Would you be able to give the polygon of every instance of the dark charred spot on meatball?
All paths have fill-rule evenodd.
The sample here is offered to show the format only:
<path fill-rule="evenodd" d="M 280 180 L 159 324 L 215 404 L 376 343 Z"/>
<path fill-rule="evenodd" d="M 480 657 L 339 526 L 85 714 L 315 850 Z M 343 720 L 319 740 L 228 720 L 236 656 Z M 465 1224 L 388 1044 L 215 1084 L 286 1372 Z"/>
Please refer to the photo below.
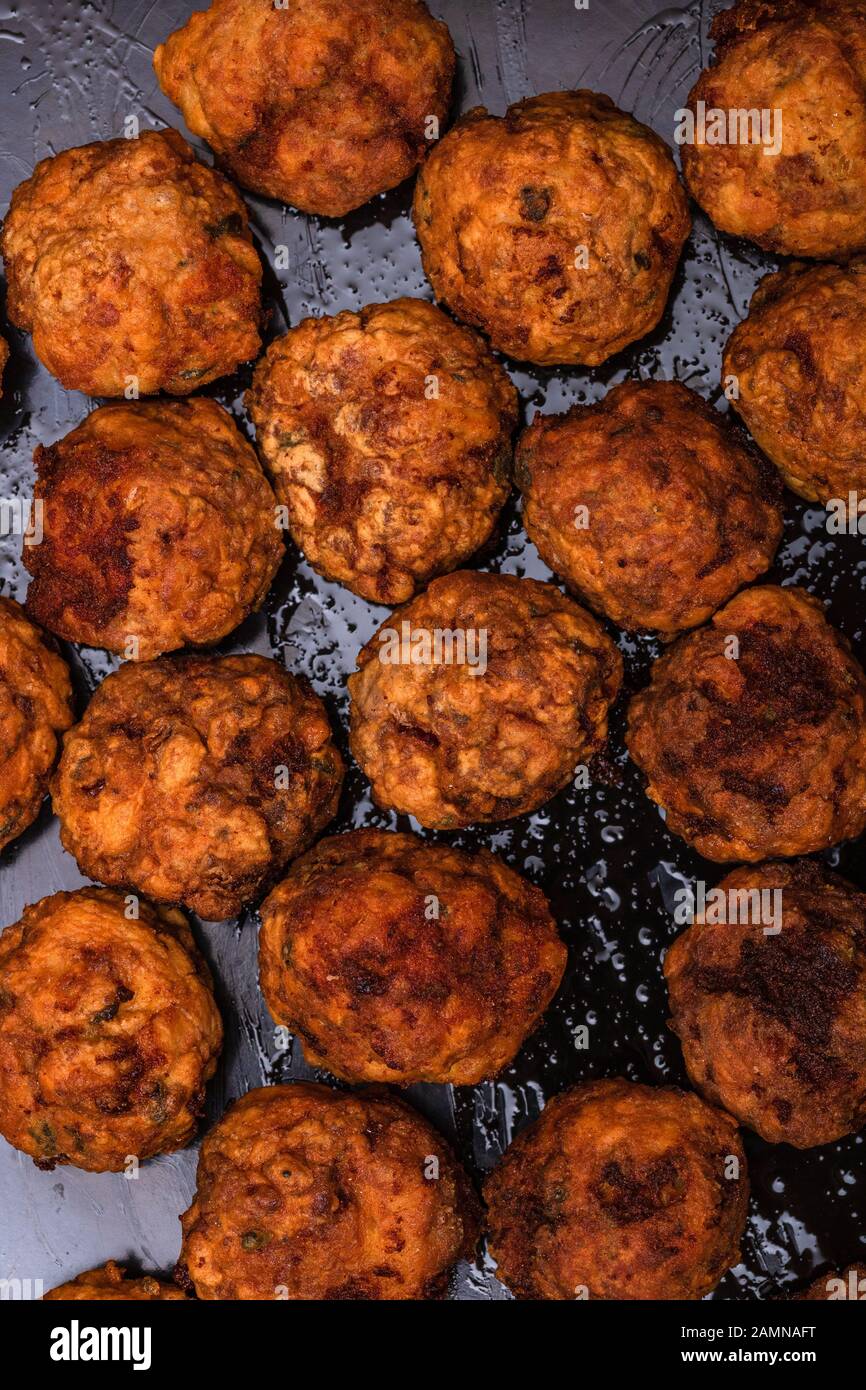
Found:
<path fill-rule="evenodd" d="M 71 524 L 50 531 L 28 557 L 33 579 L 27 594 L 27 607 L 37 620 L 51 627 L 55 616 L 65 611 L 77 614 L 89 625 L 104 627 L 125 609 L 133 578 L 129 542 L 139 523 L 121 511 L 104 517 L 100 511 L 100 523 L 94 524 L 94 510 L 90 497 L 91 487 L 110 493 L 135 460 L 96 444 L 67 454 L 62 446 L 38 447 L 34 459 L 39 479 L 48 488 L 57 482 L 62 488 L 64 509 Z"/>
<path fill-rule="evenodd" d="M 837 672 L 827 664 L 825 653 L 797 641 L 790 632 L 764 622 L 756 622 L 737 634 L 740 642 L 739 664 L 744 676 L 744 687 L 737 700 L 722 700 L 714 684 L 704 688 L 715 707 L 701 749 L 708 762 L 716 762 L 719 755 L 747 752 L 768 742 L 777 742 L 786 729 L 819 725 L 837 706 L 846 692 Z M 770 806 L 776 803 L 776 794 L 770 789 L 764 789 Z"/>
<path fill-rule="evenodd" d="M 793 1060 L 798 1075 L 810 1086 L 817 1087 L 850 1074 L 831 1051 L 834 1025 L 845 1002 L 857 986 L 859 975 L 855 962 L 845 960 L 833 946 L 810 929 L 820 927 L 814 916 L 806 929 L 783 929 L 784 941 L 774 936 L 745 936 L 740 946 L 738 961 L 732 967 L 693 966 L 687 973 L 697 989 L 706 994 L 731 993 L 783 1025 L 798 1040 Z"/>
<path fill-rule="evenodd" d="M 524 186 L 520 191 L 521 216 L 532 222 L 540 222 L 545 219 L 551 206 L 552 192 L 549 188 L 529 186 Z"/>
<path fill-rule="evenodd" d="M 656 1213 L 682 1201 L 684 1193 L 684 1177 L 676 1154 L 666 1154 L 647 1163 L 636 1162 L 626 1153 L 621 1158 L 608 1161 L 591 1187 L 591 1193 L 600 1206 L 618 1226 L 651 1220 Z"/>
<path fill-rule="evenodd" d="M 804 331 L 798 330 L 787 335 L 782 344 L 783 350 L 792 353 L 797 357 L 806 380 L 814 380 L 817 375 L 817 368 L 813 353 L 811 341 L 809 337 Z"/>
<path fill-rule="evenodd" d="M 204 228 L 209 237 L 216 240 L 223 236 L 242 236 L 244 231 L 244 220 L 240 213 L 233 212 L 213 223 L 205 223 Z"/>

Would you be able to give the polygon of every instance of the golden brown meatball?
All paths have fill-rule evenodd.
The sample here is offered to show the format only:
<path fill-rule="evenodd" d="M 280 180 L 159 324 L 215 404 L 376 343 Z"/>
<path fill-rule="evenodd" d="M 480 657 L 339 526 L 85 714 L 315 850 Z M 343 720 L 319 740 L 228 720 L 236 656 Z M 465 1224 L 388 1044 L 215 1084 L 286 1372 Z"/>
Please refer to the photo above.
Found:
<path fill-rule="evenodd" d="M 686 200 L 667 146 L 649 129 L 615 107 L 608 98 L 585 90 L 540 95 L 511 106 L 501 119 L 481 108 L 472 109 L 434 149 L 419 175 L 413 213 L 425 271 L 437 295 L 459 318 L 484 330 L 494 346 L 516 358 L 544 365 L 571 363 L 597 365 L 653 329 L 663 313 L 676 265 L 691 225 Z"/>
<path fill-rule="evenodd" d="M 473 855 L 443 845 L 427 844 L 413 836 L 372 830 L 353 832 L 323 841 L 299 861 L 263 905 L 260 950 L 261 989 L 274 1019 L 302 1037 L 307 1061 L 351 1082 L 431 1082 L 470 1085 L 494 1076 L 510 1062 L 550 1002 L 562 977 L 567 955 L 542 892 L 485 850 Z"/>
<path fill-rule="evenodd" d="M 189 129 L 206 139 L 241 185 L 310 213 L 339 217 L 411 176 L 436 134 L 430 120 L 443 121 L 448 111 L 455 60 L 453 45 L 446 24 L 434 20 L 421 0 L 304 0 L 304 4 L 275 5 L 272 0 L 214 0 L 209 9 L 196 13 L 153 54 L 159 85 L 182 112 Z"/>
<path fill-rule="evenodd" d="M 490 1248 L 500 1276 L 518 1297 L 530 1299 L 695 1300 L 710 1292 L 739 1257 L 739 1243 L 745 1225 L 749 1188 L 745 1157 L 734 1120 L 687 1092 L 608 1079 L 579 1086 L 550 1100 L 540 1118 L 520 1133 L 486 1183 Z"/>
<path fill-rule="evenodd" d="M 38 479 L 35 495 L 43 503 L 44 535 L 41 545 L 25 548 L 25 563 L 33 576 L 27 598 L 28 611 L 48 628 L 68 640 L 146 660 L 185 645 L 208 645 L 225 636 L 262 602 L 285 552 L 276 517 L 276 500 L 253 451 L 223 407 L 208 399 L 106 405 L 96 410 L 77 428 L 49 449 L 38 447 L 35 457 Z"/>
<path fill-rule="evenodd" d="M 832 1271 L 821 1276 L 812 1283 L 805 1292 L 791 1296 L 797 1299 L 815 1301 L 866 1300 L 866 1265 L 859 1264 L 848 1267 L 840 1272 Z"/>
<path fill-rule="evenodd" d="M 357 1095 L 304 1083 L 254 1089 L 233 1105 L 202 1144 L 194 1203 L 182 1217 L 183 1243 L 176 1278 L 204 1300 L 390 1300 L 435 1298 L 445 1292 L 449 1271 L 458 1259 L 472 1257 L 478 1236 L 478 1204 L 467 1179 L 444 1140 L 413 1110 L 384 1091 L 369 1090 Z"/>
<path fill-rule="evenodd" d="M 182 1148 L 192 1140 L 203 1106 L 205 1085 L 214 1072 L 224 1036 L 207 969 L 197 951 L 187 923 L 179 912 L 156 911 L 145 902 L 133 903 L 106 889 L 86 888 L 73 893 L 57 893 L 27 908 L 20 922 L 0 934 L 0 1132 L 9 1143 L 31 1156 L 41 1169 L 65 1163 L 90 1171 L 122 1171 L 132 1155 L 140 1160 Z"/>
<path fill-rule="evenodd" d="M 626 382 L 610 391 L 601 404 L 574 408 L 562 416 L 537 415 L 518 443 L 515 477 L 524 494 L 524 523 L 543 560 L 590 604 L 625 629 L 654 629 L 667 635 L 703 622 L 740 587 L 768 569 L 782 534 L 778 483 L 765 462 L 700 397 L 675 381 Z"/>
<path fill-rule="evenodd" d="M 8 281 L 9 320 L 32 333 L 35 353 L 64 386 L 98 397 L 166 392 L 182 396 L 256 356 L 259 349 L 261 263 L 251 241 L 244 204 L 227 180 L 195 158 L 192 149 L 175 130 L 143 132 L 138 138 L 108 140 L 68 150 L 40 162 L 32 175 L 14 191 L 0 240 Z"/>
<path fill-rule="evenodd" d="M 58 756 L 60 734 L 73 723 L 72 690 L 68 668 L 51 643 L 27 618 L 22 608 L 11 599 L 0 598 L 0 850 L 19 835 L 36 819 L 48 788 L 49 776 Z"/>
<path fill-rule="evenodd" d="M 844 638 L 827 623 L 820 602 L 798 589 L 763 586 L 744 591 L 715 615 L 710 626 L 680 638 L 653 666 L 650 685 L 631 701 L 627 742 L 631 757 L 648 778 L 647 795 L 664 809 L 667 826 L 711 861 L 756 861 L 776 856 L 793 856 L 823 849 L 859 835 L 866 825 L 866 677 Z"/>
<path fill-rule="evenodd" d="M 771 1143 L 788 1143 L 800 1149 L 830 1143 L 859 1129 L 866 1121 L 866 896 L 816 863 L 807 860 L 734 870 L 717 886 L 726 896 L 722 922 L 716 907 L 688 928 L 669 949 L 665 962 L 672 1017 L 670 1027 L 679 1036 L 690 1080 L 706 1099 L 721 1106 Z"/>
<path fill-rule="evenodd" d="M 160 1280 L 153 1276 L 127 1277 L 125 1269 L 112 1260 L 103 1267 L 88 1271 L 46 1293 L 43 1301 L 188 1301 L 184 1292 L 174 1285 Z"/>
<path fill-rule="evenodd" d="M 307 847 L 335 813 L 344 771 L 323 705 L 303 680 L 291 676 L 278 662 L 254 655 L 183 657 L 123 666 L 100 685 L 80 723 L 67 736 L 51 790 L 64 844 L 87 876 L 114 886 L 138 889 L 156 901 L 183 903 L 206 919 L 219 921 L 238 913 L 273 881 L 288 861 Z"/>
<path fill-rule="evenodd" d="M 357 672 L 347 680 L 352 699 L 350 748 L 370 781 L 377 804 L 413 815 L 424 826 L 447 829 L 510 818 L 533 811 L 570 782 L 577 765 L 599 751 L 606 739 L 608 710 L 619 689 L 623 667 L 620 654 L 596 620 L 551 585 L 505 575 L 461 571 L 433 581 L 428 590 L 392 616 L 360 652 Z"/>
<path fill-rule="evenodd" d="M 489 538 L 510 488 L 511 436 L 517 422 L 517 391 L 477 334 L 457 325 L 430 303 L 406 298 L 331 317 L 310 318 L 272 345 L 257 367 L 247 404 L 280 501 L 287 507 L 290 533 L 316 569 L 373 602 L 394 604 L 406 601 L 433 576 L 461 565 Z"/>
<path fill-rule="evenodd" d="M 706 115 L 706 131 L 697 118 L 694 141 L 683 145 L 683 171 L 691 193 L 722 231 L 749 238 L 767 250 L 783 254 L 842 259 L 866 247 L 866 5 L 860 0 L 741 0 L 715 17 L 710 31 L 717 44 L 714 64 L 702 73 L 687 102 L 695 116 Z M 753 114 L 745 129 L 731 130 L 730 113 Z M 759 134 L 754 119 L 763 113 L 764 126 Z"/>
<path fill-rule="evenodd" d="M 738 394 L 731 401 L 766 454 L 776 464 L 788 486 L 808 500 L 826 502 L 832 498 L 848 499 L 849 490 L 866 492 L 866 259 L 846 265 L 791 266 L 764 279 L 752 299 L 748 316 L 735 330 L 724 353 L 724 379 L 736 378 Z"/>

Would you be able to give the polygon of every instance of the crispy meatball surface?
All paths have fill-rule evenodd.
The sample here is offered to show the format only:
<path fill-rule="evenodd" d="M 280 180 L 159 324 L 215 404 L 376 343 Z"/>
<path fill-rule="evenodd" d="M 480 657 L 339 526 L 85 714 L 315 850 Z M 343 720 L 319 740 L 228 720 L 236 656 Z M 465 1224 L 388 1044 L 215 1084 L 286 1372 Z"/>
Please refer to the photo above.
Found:
<path fill-rule="evenodd" d="M 756 860 L 809 853 L 860 835 L 866 824 L 866 679 L 846 640 L 827 623 L 820 603 L 800 589 L 763 586 L 744 591 L 715 615 L 710 626 L 680 638 L 653 666 L 650 684 L 630 702 L 627 743 L 631 756 L 648 778 L 647 795 L 664 809 L 668 827 L 712 861 Z"/>
<path fill-rule="evenodd" d="M 787 1143 L 802 1149 L 832 1142 L 858 1130 L 866 1121 L 866 896 L 818 864 L 807 861 L 737 869 L 718 885 L 731 903 L 740 902 L 746 922 L 708 920 L 694 923 L 672 944 L 665 961 L 673 1029 L 680 1039 L 690 1080 L 706 1099 L 724 1108 L 771 1143 Z M 767 931 L 757 911 L 759 893 L 770 906 L 776 889 L 781 893 L 781 932 Z"/>
<path fill-rule="evenodd" d="M 766 454 L 776 464 L 788 486 L 808 500 L 826 502 L 833 497 L 847 500 L 849 490 L 866 491 L 866 259 L 856 260 L 844 267 L 793 265 L 764 279 L 752 299 L 748 316 L 735 330 L 724 353 L 724 378 L 736 377 L 738 396 L 731 401 Z"/>
<path fill-rule="evenodd" d="M 841 259 L 866 248 L 866 5 L 860 0 L 744 0 L 716 15 L 710 30 L 717 48 L 713 65 L 702 73 L 687 102 L 693 113 L 703 101 L 708 119 L 706 135 L 698 127 L 695 142 L 682 145 L 683 171 L 691 193 L 721 230 L 748 238 L 773 253 Z M 715 144 L 712 113 L 735 111 L 773 112 L 773 126 L 763 133 L 781 143 L 774 153 L 750 126 L 748 137 Z"/>
<path fill-rule="evenodd" d="M 326 710 L 304 681 L 294 677 L 276 662 L 253 654 L 223 657 L 183 657 L 123 666 L 100 685 L 80 723 L 68 734 L 52 785 L 54 808 L 61 821 L 61 840 L 87 876 L 111 885 L 139 889 L 158 902 L 181 902 L 209 921 L 234 916 L 263 891 L 290 859 L 305 849 L 335 814 L 344 768 L 332 739 Z"/>
<path fill-rule="evenodd" d="M 618 693 L 622 672 L 621 655 L 596 620 L 551 585 L 505 575 L 461 571 L 434 581 L 426 592 L 389 619 L 358 655 L 358 671 L 347 680 L 352 699 L 350 749 L 371 783 L 377 804 L 413 815 L 424 826 L 446 829 L 515 817 L 536 809 L 570 781 L 579 762 L 591 758 L 606 742 L 608 709 Z"/>
<path fill-rule="evenodd" d="M 0 849 L 16 838 L 36 819 L 48 788 L 49 776 L 58 756 L 60 735 L 73 724 L 72 689 L 68 668 L 51 643 L 27 618 L 22 608 L 11 599 L 0 598 Z"/>
<path fill-rule="evenodd" d="M 43 1301 L 188 1301 L 183 1291 L 173 1284 L 159 1280 L 153 1276 L 127 1277 L 125 1269 L 112 1260 L 103 1267 L 88 1271 L 46 1293 Z"/>
<path fill-rule="evenodd" d="M 445 1293 L 449 1270 L 461 1258 L 471 1258 L 478 1238 L 478 1203 L 463 1172 L 445 1142 L 417 1112 L 385 1092 L 344 1093 L 313 1084 L 296 1083 L 255 1089 L 234 1104 L 202 1144 L 194 1203 L 182 1217 L 183 1243 L 176 1276 L 204 1300 L 391 1300 L 432 1298 Z"/>
<path fill-rule="evenodd" d="M 72 148 L 40 162 L 32 175 L 14 191 L 0 239 L 7 274 L 9 319 L 32 334 L 35 353 L 64 386 L 95 396 L 122 396 L 130 392 L 184 395 L 257 355 L 260 345 L 262 267 L 248 231 L 246 207 L 227 180 L 195 158 L 192 149 L 175 130 L 165 130 Z"/>
<path fill-rule="evenodd" d="M 65 1163 L 90 1171 L 123 1171 L 131 1154 L 142 1160 L 189 1144 L 203 1109 L 205 1085 L 214 1072 L 223 1034 L 209 975 L 182 914 L 156 910 L 140 901 L 135 918 L 127 899 L 105 889 L 86 888 L 73 893 L 57 893 L 27 908 L 20 922 L 0 933 L 0 1132 L 9 1143 L 31 1156 L 41 1169 Z"/>
<path fill-rule="evenodd" d="M 576 1087 L 550 1100 L 539 1118 L 518 1135 L 485 1185 L 490 1245 L 501 1278 L 520 1299 L 694 1300 L 705 1296 L 739 1257 L 739 1243 L 745 1225 L 749 1187 L 745 1158 L 735 1121 L 688 1093 L 609 1079 Z"/>
<path fill-rule="evenodd" d="M 585 90 L 540 95 L 511 106 L 501 119 L 480 108 L 468 112 L 434 149 L 419 176 L 415 194 L 414 217 L 425 270 L 437 295 L 459 318 L 484 330 L 494 346 L 516 358 L 544 365 L 579 363 L 595 366 L 652 330 L 662 317 L 678 258 L 691 227 L 686 198 L 667 147 L 651 130 L 616 108 L 608 98 Z"/>
<path fill-rule="evenodd" d="M 28 609 L 44 626 L 68 640 L 146 660 L 185 645 L 209 645 L 226 635 L 263 601 L 285 551 L 276 518 L 276 500 L 250 445 L 243 438 L 227 411 L 207 398 L 108 405 L 94 411 L 81 425 L 49 449 L 38 447 L 35 457 L 38 479 L 35 496 L 43 502 L 43 543 L 25 549 L 24 560 L 33 577 L 27 596 Z"/>
<path fill-rule="evenodd" d="M 697 395 L 675 381 L 645 381 L 618 385 L 597 405 L 573 408 L 563 416 L 537 415 L 517 444 L 516 479 L 524 494 L 524 523 L 543 560 L 588 602 L 622 627 L 672 634 L 704 621 L 742 585 L 768 569 L 782 534 L 778 483 L 762 459 Z"/>
<path fill-rule="evenodd" d="M 412 175 L 429 147 L 431 117 L 443 122 L 448 112 L 455 61 L 453 45 L 446 24 L 433 20 L 421 0 L 313 0 L 277 7 L 272 0 L 214 0 L 209 9 L 197 12 L 154 53 L 154 64 L 161 87 L 182 112 L 189 129 L 206 139 L 241 185 L 309 212 L 338 218 Z"/>
<path fill-rule="evenodd" d="M 517 393 L 478 335 L 457 325 L 430 303 L 406 298 L 331 317 L 310 318 L 273 344 L 258 366 L 246 403 L 257 428 L 260 449 L 271 470 L 279 499 L 287 508 L 291 534 L 316 569 L 374 603 L 403 603 L 432 577 L 462 564 L 489 538 L 510 488 L 512 434 L 517 422 Z"/>
<path fill-rule="evenodd" d="M 486 850 L 474 855 L 443 845 L 427 844 L 413 836 L 372 830 L 354 832 L 323 841 L 299 861 L 263 905 L 260 945 L 261 988 L 272 1016 L 302 1038 L 306 1060 L 348 1081 L 471 1085 L 495 1075 L 512 1060 L 527 1035 L 535 1028 L 561 981 L 567 957 L 543 893 Z"/>
<path fill-rule="evenodd" d="M 821 1276 L 812 1283 L 805 1292 L 792 1296 L 800 1300 L 819 1301 L 830 1301 L 852 1299 L 861 1300 L 866 1299 L 866 1265 L 859 1264 L 850 1266 L 840 1272 L 832 1271 Z"/>

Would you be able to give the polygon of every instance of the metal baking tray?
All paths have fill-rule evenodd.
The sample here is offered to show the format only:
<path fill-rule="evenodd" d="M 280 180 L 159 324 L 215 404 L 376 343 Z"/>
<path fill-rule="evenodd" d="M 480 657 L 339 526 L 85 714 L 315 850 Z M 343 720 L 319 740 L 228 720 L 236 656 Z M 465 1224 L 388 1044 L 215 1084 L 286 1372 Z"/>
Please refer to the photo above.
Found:
<path fill-rule="evenodd" d="M 614 716 L 605 779 L 586 791 L 566 790 L 530 817 L 445 837 L 462 848 L 489 846 L 548 893 L 571 957 L 565 981 L 540 1030 L 498 1080 L 471 1088 L 412 1086 L 408 1098 L 449 1136 L 476 1177 L 493 1166 L 514 1133 L 566 1085 L 615 1074 L 653 1083 L 686 1084 L 678 1042 L 668 1030 L 660 957 L 674 935 L 673 892 L 685 879 L 722 877 L 666 830 L 624 752 L 622 712 L 629 692 L 644 683 L 658 643 L 617 635 L 626 663 L 626 686 Z M 656 0 L 591 0 L 586 9 L 568 0 L 431 0 L 430 9 L 449 24 L 459 54 L 456 111 L 482 104 L 500 115 L 509 103 L 537 92 L 585 86 L 604 92 L 672 143 L 674 115 L 709 55 L 710 2 L 655 11 Z M 38 159 L 67 147 L 122 134 L 126 117 L 188 131 L 155 82 L 151 51 L 196 8 L 189 0 L 0 0 L 0 209 Z M 48 1174 L 0 1140 L 0 1278 L 42 1280 L 46 1289 L 110 1258 L 149 1270 L 170 1270 L 180 1248 L 179 1218 L 195 1188 L 196 1147 L 147 1162 L 136 1181 L 64 1167 Z M 741 1263 L 718 1286 L 714 1299 L 766 1299 L 797 1286 L 823 1265 L 866 1259 L 864 1136 L 803 1153 L 746 1135 L 754 1193 Z M 307 217 L 247 194 L 255 238 L 265 263 L 271 337 L 313 313 L 332 313 L 403 295 L 430 297 L 409 215 L 411 184 L 336 222 Z M 695 226 L 658 331 L 594 372 L 509 367 L 528 417 L 599 399 L 611 385 L 628 377 L 677 377 L 724 409 L 719 385 L 722 348 L 762 275 L 777 263 L 753 247 L 723 238 L 695 209 Z M 309 679 L 328 705 L 345 751 L 346 676 L 385 612 L 320 579 L 292 548 L 264 607 L 220 648 L 270 653 Z M 224 1057 L 208 1093 L 206 1126 L 249 1087 L 296 1078 L 325 1077 L 305 1064 L 300 1044 L 280 1053 L 257 985 L 255 914 L 225 924 L 194 927 L 215 974 L 227 1035 Z M 771 580 L 803 585 L 828 603 L 828 617 L 866 658 L 866 551 L 859 537 L 827 535 L 822 511 L 786 494 L 786 530 Z M 4 325 L 12 350 L 0 413 L 2 497 L 32 495 L 32 450 L 59 438 L 82 419 L 95 402 L 61 388 L 35 360 L 28 337 Z M 37 823 L 0 856 L 0 928 L 17 920 L 28 902 L 84 882 L 61 843 L 47 804 Z M 525 538 L 513 499 L 496 541 L 477 562 L 478 567 L 547 579 L 549 573 Z M 373 807 L 365 777 L 352 765 L 334 831 L 360 825 L 409 829 L 411 822 Z M 458 1270 L 452 1295 L 461 1300 L 509 1298 L 487 1261 Z M 27 590 L 18 537 L 0 540 L 0 592 L 22 599 Z M 79 649 L 70 654 L 82 703 L 115 663 L 102 653 Z M 251 432 L 240 405 L 249 371 L 206 388 Z M 866 886 L 860 846 L 854 843 L 825 857 L 856 883 Z M 288 270 L 275 270 L 275 246 L 288 247 Z M 589 1047 L 577 1048 L 576 1032 L 588 1024 Z"/>

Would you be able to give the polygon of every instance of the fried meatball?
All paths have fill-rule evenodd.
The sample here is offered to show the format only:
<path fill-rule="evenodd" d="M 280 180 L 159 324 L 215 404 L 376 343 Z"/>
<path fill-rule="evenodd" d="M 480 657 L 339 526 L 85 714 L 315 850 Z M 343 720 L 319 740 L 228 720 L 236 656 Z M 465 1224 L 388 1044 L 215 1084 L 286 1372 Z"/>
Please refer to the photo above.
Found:
<path fill-rule="evenodd" d="M 258 366 L 246 403 L 257 429 L 259 446 L 275 480 L 278 497 L 287 509 L 291 534 L 316 569 L 374 603 L 404 603 L 433 576 L 461 565 L 489 538 L 510 488 L 511 437 L 517 422 L 517 393 L 478 335 L 455 324 L 434 305 L 406 298 L 331 317 L 310 318 L 272 345 Z"/>
<path fill-rule="evenodd" d="M 678 258 L 691 227 L 686 198 L 667 147 L 650 129 L 616 108 L 607 97 L 583 90 L 539 95 L 511 106 L 501 119 L 480 108 L 472 109 L 433 150 L 417 181 L 413 214 L 425 270 L 436 294 L 459 318 L 484 330 L 495 347 L 518 359 L 543 365 L 574 364 L 597 365 L 652 330 L 662 317 Z"/>
<path fill-rule="evenodd" d="M 446 829 L 521 816 L 538 808 L 572 779 L 576 766 L 600 750 L 606 739 L 608 710 L 618 691 L 622 674 L 621 655 L 595 619 L 551 585 L 506 575 L 462 571 L 433 581 L 428 590 L 390 618 L 359 653 L 358 671 L 347 680 L 352 699 L 350 750 L 371 782 L 376 804 L 413 815 L 424 826 Z"/>
<path fill-rule="evenodd" d="M 812 1301 L 861 1300 L 866 1299 L 866 1265 L 854 1264 L 840 1272 L 832 1271 L 821 1276 L 812 1283 L 805 1292 L 792 1296 L 801 1301 Z"/>
<path fill-rule="evenodd" d="M 735 329 L 724 354 L 724 379 L 736 378 L 738 395 L 731 401 L 762 449 L 779 469 L 787 485 L 806 499 L 825 503 L 832 498 L 847 498 L 850 490 L 866 492 L 866 258 L 847 265 L 791 266 L 764 279 L 753 297 L 747 318 Z"/>
<path fill-rule="evenodd" d="M 209 975 L 183 916 L 138 902 L 135 916 L 128 900 L 107 889 L 86 888 L 72 893 L 56 893 L 27 908 L 20 922 L 0 933 L 0 1135 L 47 1171 L 63 1163 L 90 1171 L 122 1171 L 132 1154 L 140 1160 L 185 1147 L 193 1137 L 203 1106 L 205 1085 L 214 1072 L 223 1034 Z"/>
<path fill-rule="evenodd" d="M 182 903 L 210 921 L 235 915 L 271 883 L 288 861 L 307 847 L 335 814 L 344 768 L 333 741 L 326 711 L 305 681 L 294 677 L 275 661 L 256 655 L 217 657 L 190 656 L 122 666 L 99 686 L 81 722 L 67 734 L 51 790 L 64 844 L 87 876 L 113 886 L 138 889 L 156 901 Z"/>
<path fill-rule="evenodd" d="M 648 1087 L 617 1079 L 594 1082 L 571 1089 L 549 1101 L 540 1118 L 520 1133 L 486 1183 L 490 1248 L 501 1278 L 518 1297 L 530 1299 L 695 1300 L 710 1292 L 739 1257 L 739 1243 L 745 1224 L 749 1187 L 745 1158 L 735 1122 L 694 1095 L 671 1088 Z"/>
<path fill-rule="evenodd" d="M 706 1099 L 724 1108 L 771 1143 L 788 1143 L 800 1149 L 830 1143 L 858 1130 L 866 1121 L 866 896 L 819 864 L 807 860 L 737 869 L 718 884 L 728 906 L 721 923 L 711 914 L 689 926 L 668 951 L 665 963 L 672 1017 L 670 1026 L 680 1039 L 690 1080 Z M 781 930 L 777 932 L 766 909 L 781 903 Z"/>
<path fill-rule="evenodd" d="M 714 616 L 711 625 L 682 637 L 653 665 L 650 685 L 631 700 L 627 744 L 631 756 L 648 779 L 647 795 L 664 809 L 667 826 L 711 861 L 754 861 L 777 856 L 794 856 L 824 849 L 860 834 L 866 825 L 866 677 L 845 639 L 826 622 L 821 604 L 802 590 L 764 585 L 741 593 Z"/>
<path fill-rule="evenodd" d="M 628 382 L 616 387 L 597 406 L 575 407 L 563 416 L 537 416 L 518 442 L 515 476 L 524 494 L 524 524 L 544 561 L 596 609 L 625 629 L 652 629 L 668 635 L 703 622 L 743 584 L 767 570 L 782 534 L 778 482 L 768 467 L 703 399 L 678 383 L 667 381 Z"/>
<path fill-rule="evenodd" d="M 309 212 L 338 218 L 411 176 L 435 136 L 430 121 L 444 122 L 449 106 L 455 63 L 454 49 L 446 24 L 434 20 L 421 0 L 306 0 L 300 5 L 275 5 L 272 0 L 214 0 L 209 9 L 195 13 L 154 52 L 155 71 L 166 96 L 179 107 L 189 128 L 207 141 L 241 185 Z"/>
<path fill-rule="evenodd" d="M 323 841 L 296 864 L 263 905 L 260 945 L 261 988 L 273 1018 L 303 1038 L 306 1060 L 348 1081 L 471 1085 L 496 1075 L 514 1056 L 552 999 L 562 977 L 567 957 L 543 893 L 485 849 L 474 855 L 443 845 L 427 844 L 411 835 L 361 830 Z"/>
<path fill-rule="evenodd" d="M 206 645 L 221 639 L 262 603 L 285 550 L 277 525 L 276 500 L 254 453 L 226 411 L 210 399 L 104 405 L 58 443 L 34 454 L 38 480 L 34 496 L 43 503 L 44 535 L 41 545 L 25 548 L 24 561 L 33 576 L 26 601 L 30 613 L 49 629 L 68 640 L 146 660 L 187 644 Z"/>
<path fill-rule="evenodd" d="M 0 598 L 0 850 L 23 832 L 36 818 L 48 788 L 49 776 L 58 756 L 60 735 L 73 724 L 72 689 L 68 668 L 51 643 L 27 618 L 22 608 L 11 599 Z"/>
<path fill-rule="evenodd" d="M 260 345 L 262 267 L 248 230 L 246 208 L 230 183 L 194 157 L 192 149 L 175 130 L 143 132 L 137 139 L 116 139 L 71 149 L 39 162 L 32 176 L 14 191 L 0 240 L 8 281 L 8 315 L 13 324 L 32 333 L 35 354 L 64 387 L 103 397 L 164 392 L 182 396 L 257 356 Z"/>
<path fill-rule="evenodd" d="M 194 1202 L 182 1217 L 183 1243 L 176 1277 L 203 1300 L 388 1300 L 432 1298 L 445 1293 L 449 1271 L 458 1259 L 472 1257 L 478 1236 L 478 1203 L 463 1172 L 445 1142 L 420 1115 L 382 1090 L 355 1095 L 312 1084 L 295 1083 L 252 1090 L 232 1106 L 202 1144 Z"/>
<path fill-rule="evenodd" d="M 842 259 L 866 248 L 866 5 L 860 0 L 743 0 L 716 16 L 710 29 L 717 46 L 713 65 L 703 72 L 689 96 L 688 107 L 699 119 L 699 102 L 706 116 L 706 131 L 697 118 L 694 142 L 682 145 L 683 172 L 691 193 L 720 230 L 748 238 L 769 251 L 781 254 Z M 745 133 L 731 130 L 730 115 L 749 118 Z M 717 143 L 716 123 L 721 122 L 724 142 Z M 765 122 L 759 133 L 756 118 Z"/>
<path fill-rule="evenodd" d="M 44 1295 L 43 1301 L 188 1301 L 184 1292 L 175 1285 L 160 1280 L 153 1276 L 127 1277 L 125 1269 L 113 1261 L 108 1261 L 105 1266 L 82 1273 L 73 1280 L 56 1287 Z"/>

